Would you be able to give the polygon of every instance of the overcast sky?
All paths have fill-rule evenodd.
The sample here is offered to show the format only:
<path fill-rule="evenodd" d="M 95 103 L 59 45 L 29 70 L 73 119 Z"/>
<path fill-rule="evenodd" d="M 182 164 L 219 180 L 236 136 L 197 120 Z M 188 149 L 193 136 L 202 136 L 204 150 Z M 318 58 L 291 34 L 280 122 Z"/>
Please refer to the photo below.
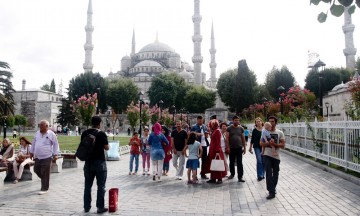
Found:
<path fill-rule="evenodd" d="M 238 60 L 246 59 L 249 68 L 255 72 L 259 83 L 264 83 L 265 74 L 274 66 L 281 68 L 285 64 L 294 75 L 298 83 L 303 87 L 308 65 L 308 51 L 318 53 L 328 67 L 345 67 L 345 57 L 343 53 L 345 42 L 342 26 L 344 22 L 344 17 L 337 18 L 330 15 L 324 24 L 317 23 L 317 15 L 322 11 L 326 12 L 328 5 L 319 6 L 309 5 L 309 0 L 278 0 L 274 1 L 262 0 L 253 1 L 245 0 L 201 0 L 200 4 L 202 42 L 202 55 L 204 59 L 202 70 L 210 77 L 210 34 L 212 20 L 214 24 L 217 69 L 217 77 L 228 69 L 237 67 Z M 85 58 L 84 45 L 86 36 L 84 28 L 87 18 L 88 0 L 0 0 L 0 60 L 10 63 L 13 73 L 13 84 L 16 90 L 21 89 L 21 81 L 25 78 L 28 88 L 38 88 L 54 79 L 57 87 L 62 80 L 65 90 L 70 79 L 83 72 L 82 66 Z M 167 44 L 180 54 L 182 60 L 190 62 L 193 55 L 193 45 L 192 41 L 193 31 L 192 15 L 194 14 L 194 0 L 93 0 L 93 42 L 94 46 L 93 55 L 94 71 L 106 76 L 110 71 L 117 72 L 120 68 L 120 59 L 131 51 L 131 42 L 133 27 L 136 34 L 136 52 L 148 44 L 154 42 L 158 31 L 159 41 Z M 355 25 L 354 40 L 355 48 L 360 49 L 359 28 L 360 12 L 358 7 L 352 20 Z"/>

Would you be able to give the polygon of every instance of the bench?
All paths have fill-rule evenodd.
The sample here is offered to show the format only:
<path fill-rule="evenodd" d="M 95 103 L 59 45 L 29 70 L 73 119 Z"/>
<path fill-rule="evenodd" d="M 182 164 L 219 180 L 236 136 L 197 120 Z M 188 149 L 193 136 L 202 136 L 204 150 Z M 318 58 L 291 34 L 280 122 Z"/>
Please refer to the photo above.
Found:
<path fill-rule="evenodd" d="M 68 168 L 77 168 L 78 166 L 78 162 L 76 158 L 75 154 L 69 153 L 64 153 L 62 154 L 61 154 L 63 158 L 63 162 L 62 167 L 63 169 Z"/>
<path fill-rule="evenodd" d="M 57 160 L 55 161 L 56 160 L 52 160 L 51 169 L 51 173 L 60 173 L 62 170 L 63 162 L 63 158 L 64 160 L 63 156 L 58 156 Z"/>
<path fill-rule="evenodd" d="M 24 167 L 23 173 L 20 180 L 23 181 L 27 181 L 32 180 L 32 173 L 30 169 L 34 164 L 34 162 L 27 163 Z M 7 171 L 7 174 L 4 180 L 6 182 L 11 182 L 15 180 L 15 177 L 13 169 L 11 164 L 11 169 Z"/>
<path fill-rule="evenodd" d="M 0 167 L 0 188 L 2 188 L 4 184 L 4 179 L 5 179 L 8 168 L 6 167 Z"/>

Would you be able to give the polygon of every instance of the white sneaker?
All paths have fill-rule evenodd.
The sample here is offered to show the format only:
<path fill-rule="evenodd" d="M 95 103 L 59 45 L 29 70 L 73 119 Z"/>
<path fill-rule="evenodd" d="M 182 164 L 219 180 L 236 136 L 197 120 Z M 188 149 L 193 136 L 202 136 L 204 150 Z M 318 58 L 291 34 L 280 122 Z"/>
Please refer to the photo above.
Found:
<path fill-rule="evenodd" d="M 182 180 L 182 177 L 180 176 L 179 175 L 178 180 Z"/>
<path fill-rule="evenodd" d="M 45 190 L 47 191 L 42 191 L 38 192 L 39 195 L 43 195 L 47 193 L 49 191 Z"/>

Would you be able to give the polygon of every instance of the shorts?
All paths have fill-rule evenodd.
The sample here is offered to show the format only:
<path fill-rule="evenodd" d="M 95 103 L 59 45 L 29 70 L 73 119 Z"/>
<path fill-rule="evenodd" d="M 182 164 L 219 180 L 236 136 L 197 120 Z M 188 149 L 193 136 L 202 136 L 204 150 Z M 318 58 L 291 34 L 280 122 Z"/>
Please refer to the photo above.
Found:
<path fill-rule="evenodd" d="M 195 169 L 199 168 L 199 160 L 197 159 L 188 159 L 186 164 L 186 168 L 190 168 L 192 170 L 197 170 Z"/>

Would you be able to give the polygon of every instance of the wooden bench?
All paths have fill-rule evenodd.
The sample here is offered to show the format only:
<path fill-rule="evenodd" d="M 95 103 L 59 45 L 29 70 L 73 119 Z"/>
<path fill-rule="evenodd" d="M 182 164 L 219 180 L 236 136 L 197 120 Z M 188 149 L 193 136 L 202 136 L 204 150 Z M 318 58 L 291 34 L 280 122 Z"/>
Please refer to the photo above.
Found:
<path fill-rule="evenodd" d="M 63 158 L 63 161 L 62 168 L 66 169 L 67 168 L 77 168 L 78 166 L 78 162 L 76 157 L 75 154 L 71 153 L 64 153 L 62 154 L 61 154 Z"/>

